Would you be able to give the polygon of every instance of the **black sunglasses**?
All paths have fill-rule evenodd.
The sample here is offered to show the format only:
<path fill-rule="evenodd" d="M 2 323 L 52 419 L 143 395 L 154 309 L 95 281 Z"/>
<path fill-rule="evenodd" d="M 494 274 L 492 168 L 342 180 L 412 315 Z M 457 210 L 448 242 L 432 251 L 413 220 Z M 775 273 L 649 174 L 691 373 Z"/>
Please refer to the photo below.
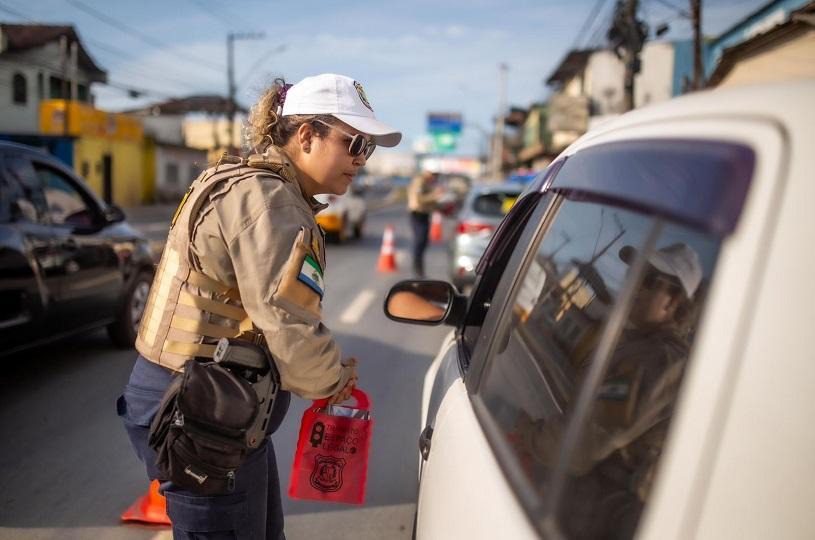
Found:
<path fill-rule="evenodd" d="M 364 155 L 367 160 L 372 154 L 376 148 L 376 144 L 374 142 L 367 140 L 362 134 L 352 134 L 343 130 L 337 126 L 318 119 L 313 120 L 331 128 L 335 129 L 347 137 L 350 141 L 348 148 L 348 154 L 355 157 Z"/>
<path fill-rule="evenodd" d="M 643 277 L 642 284 L 645 289 L 654 290 L 661 288 L 670 294 L 677 294 L 685 292 L 680 282 L 664 274 L 656 272 L 650 271 Z"/>

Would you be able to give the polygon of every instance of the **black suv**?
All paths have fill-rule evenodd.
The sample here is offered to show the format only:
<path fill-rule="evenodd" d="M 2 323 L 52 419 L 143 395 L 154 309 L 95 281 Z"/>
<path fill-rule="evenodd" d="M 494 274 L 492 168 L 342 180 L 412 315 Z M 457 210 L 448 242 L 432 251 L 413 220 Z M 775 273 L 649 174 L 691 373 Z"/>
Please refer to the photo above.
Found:
<path fill-rule="evenodd" d="M 151 283 L 154 267 L 147 240 L 127 223 L 122 210 L 99 200 L 75 173 L 50 154 L 31 147 L 0 141 L 0 356 L 92 328 L 106 326 L 113 342 L 119 347 L 132 347 Z"/>

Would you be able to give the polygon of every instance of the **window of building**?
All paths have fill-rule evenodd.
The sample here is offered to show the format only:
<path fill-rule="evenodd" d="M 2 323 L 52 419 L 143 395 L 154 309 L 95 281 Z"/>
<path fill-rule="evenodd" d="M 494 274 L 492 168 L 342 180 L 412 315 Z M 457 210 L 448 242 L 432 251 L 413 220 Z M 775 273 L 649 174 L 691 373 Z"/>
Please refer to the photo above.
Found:
<path fill-rule="evenodd" d="M 49 76 L 49 90 L 48 94 L 50 99 L 64 99 L 63 84 L 63 80 L 59 78 L 54 76 Z"/>
<path fill-rule="evenodd" d="M 171 162 L 165 164 L 165 181 L 166 185 L 170 187 L 174 187 L 178 186 L 180 181 L 179 174 L 179 168 L 177 163 Z"/>
<path fill-rule="evenodd" d="M 27 104 L 28 98 L 27 80 L 24 74 L 18 72 L 13 75 L 12 85 L 13 103 L 23 105 Z"/>

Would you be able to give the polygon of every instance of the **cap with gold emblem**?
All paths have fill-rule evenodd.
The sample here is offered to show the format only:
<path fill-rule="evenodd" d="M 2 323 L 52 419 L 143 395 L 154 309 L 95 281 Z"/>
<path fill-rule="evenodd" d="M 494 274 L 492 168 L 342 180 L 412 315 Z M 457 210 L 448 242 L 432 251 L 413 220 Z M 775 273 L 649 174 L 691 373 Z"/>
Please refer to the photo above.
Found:
<path fill-rule="evenodd" d="M 401 140 L 401 132 L 377 120 L 371 105 L 361 83 L 349 77 L 335 74 L 322 74 L 303 79 L 287 90 L 282 108 L 282 116 L 313 114 L 329 114 L 361 132 L 373 136 L 375 144 L 385 147 L 395 147 Z"/>

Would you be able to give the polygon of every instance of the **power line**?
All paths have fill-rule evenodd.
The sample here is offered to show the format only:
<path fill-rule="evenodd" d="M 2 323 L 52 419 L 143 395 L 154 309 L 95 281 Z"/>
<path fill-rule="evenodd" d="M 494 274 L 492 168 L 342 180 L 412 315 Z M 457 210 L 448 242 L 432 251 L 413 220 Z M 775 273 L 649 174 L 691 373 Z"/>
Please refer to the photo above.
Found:
<path fill-rule="evenodd" d="M 153 47 L 175 55 L 188 61 L 192 61 L 220 73 L 225 69 L 221 66 L 214 66 L 210 59 L 204 59 L 176 51 L 171 50 L 168 45 L 124 24 L 117 20 L 88 6 L 79 0 L 67 0 L 68 3 L 99 20 L 115 28 L 131 35 L 139 39 L 145 43 Z"/>
<path fill-rule="evenodd" d="M 666 0 L 651 0 L 666 7 L 672 10 L 679 15 L 688 19 L 692 18 L 690 13 L 681 8 Z"/>
<path fill-rule="evenodd" d="M 171 98 L 176 96 L 163 92 L 150 89 L 138 88 L 119 83 L 109 81 L 106 83 L 99 83 L 121 90 L 126 91 L 132 95 L 133 93 L 140 94 L 152 94 L 161 97 L 167 97 Z M 52 72 L 59 73 L 59 71 L 53 67 L 55 66 L 30 60 L 26 60 L 26 66 L 38 67 Z"/>
<path fill-rule="evenodd" d="M 0 4 L 0 11 L 4 12 L 30 22 L 34 22 L 33 20 L 17 11 L 1 3 Z"/>
<path fill-rule="evenodd" d="M 594 22 L 602 7 L 606 0 L 598 0 L 595 4 L 577 35 L 572 45 L 571 49 L 578 49 L 579 45 L 588 29 Z"/>
<path fill-rule="evenodd" d="M 139 88 L 116 82 L 112 81 L 108 81 L 107 86 L 127 92 L 132 97 L 140 97 L 132 94 L 136 93 L 142 95 L 148 94 L 167 99 L 173 99 L 178 96 L 161 91 L 145 88 Z"/>
<path fill-rule="evenodd" d="M 151 94 L 160 97 L 176 97 L 165 92 L 134 87 L 123 84 L 108 81 L 106 84 L 114 88 L 125 91 L 132 96 L 135 94 Z M 15 10 L 0 2 L 0 11 L 5 12 L 31 23 L 36 23 L 35 19 L 29 17 L 21 12 Z M 49 72 L 54 71 L 58 72 L 54 66 L 38 62 L 27 60 L 29 66 L 37 67 L 48 70 Z M 107 45 L 103 45 L 95 43 L 100 49 L 106 49 L 116 54 L 124 54 L 123 52 Z M 137 75 L 141 77 L 145 77 L 142 73 Z M 166 76 L 162 78 L 169 80 Z M 88 41 L 93 43 L 93 40 Z"/>
<path fill-rule="evenodd" d="M 99 49 L 126 59 L 135 60 L 133 56 L 122 50 L 94 40 L 86 39 L 84 40 Z M 136 69 L 135 67 L 123 68 L 119 67 L 114 71 L 121 72 L 131 73 L 141 77 L 152 78 L 159 76 L 155 73 L 150 73 L 145 70 Z M 167 76 L 164 72 L 160 76 L 161 80 L 173 82 L 197 91 L 199 89 L 187 81 Z"/>
<path fill-rule="evenodd" d="M 257 59 L 245 73 L 237 85 L 239 87 L 245 84 L 256 69 L 261 65 L 268 60 L 271 55 L 284 52 L 286 48 L 286 44 L 280 44 L 265 52 L 257 58 Z"/>
<path fill-rule="evenodd" d="M 224 20 L 220 18 L 215 16 L 211 11 L 202 1 L 198 0 L 188 0 L 193 4 L 199 7 L 201 11 L 207 15 L 214 20 L 215 20 L 227 30 L 230 29 L 224 21 Z"/>
<path fill-rule="evenodd" d="M 99 49 L 121 57 L 133 59 L 133 56 L 122 50 L 92 39 L 85 38 L 84 41 Z M 20 12 L 10 8 L 4 4 L 0 2 L 0 11 L 7 13 L 31 23 L 36 23 L 37 21 Z M 187 81 L 183 81 L 162 75 L 162 79 L 183 85 L 193 90 L 197 90 L 197 88 L 191 85 Z M 155 76 L 144 71 L 140 72 L 136 70 L 120 68 L 115 71 L 122 71 L 131 73 L 141 77 L 152 77 Z M 34 64 L 38 67 L 51 67 L 42 64 L 38 65 Z M 139 91 L 133 88 L 132 91 Z"/>
<path fill-rule="evenodd" d="M 242 17 L 240 11 L 235 11 L 235 3 L 229 1 L 228 6 L 226 6 L 219 11 L 224 14 L 224 17 L 232 24 L 247 28 L 257 27 L 257 21 L 248 19 Z M 217 18 L 211 14 L 211 10 L 203 0 L 190 0 L 197 4 L 203 10 L 207 10 L 207 14 L 214 18 Z M 231 29 L 224 23 L 222 19 L 218 20 L 229 30 Z"/>
<path fill-rule="evenodd" d="M 600 24 L 596 27 L 589 40 L 586 44 L 586 48 L 604 48 L 607 44 L 607 33 L 613 19 L 614 9 L 610 9 L 600 21 Z"/>

